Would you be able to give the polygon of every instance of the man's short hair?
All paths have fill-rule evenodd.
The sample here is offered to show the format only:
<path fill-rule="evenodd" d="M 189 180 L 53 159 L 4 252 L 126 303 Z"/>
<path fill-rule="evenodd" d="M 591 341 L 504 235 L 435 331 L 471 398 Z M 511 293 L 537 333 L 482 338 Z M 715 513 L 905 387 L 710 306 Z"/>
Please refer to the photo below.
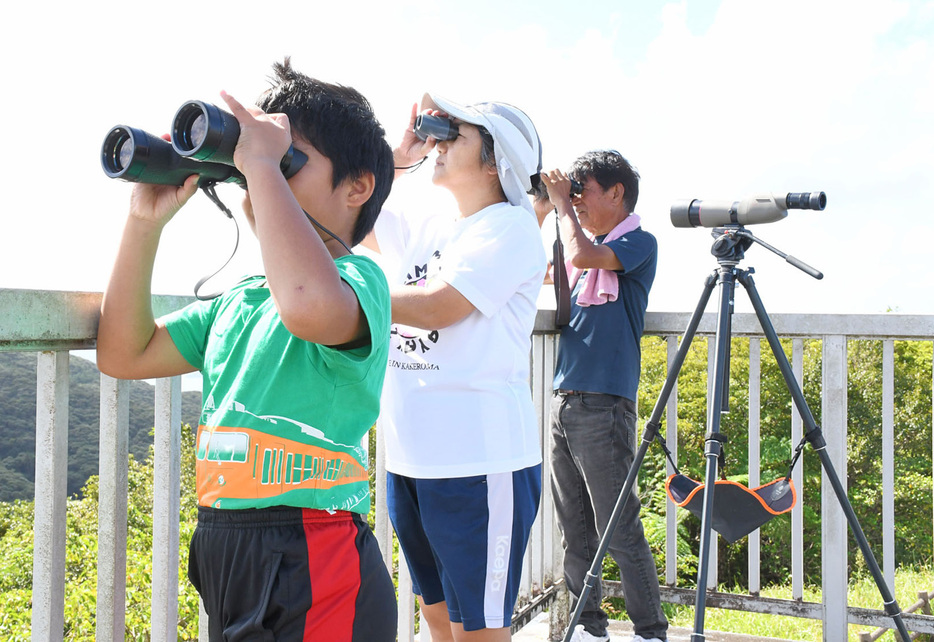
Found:
<path fill-rule="evenodd" d="M 569 173 L 569 177 L 582 183 L 592 176 L 604 191 L 619 183 L 624 186 L 624 204 L 629 214 L 634 211 L 638 199 L 640 174 L 619 152 L 613 150 L 589 151 L 575 160 Z"/>
<path fill-rule="evenodd" d="M 371 230 L 392 186 L 394 171 L 392 150 L 385 138 L 385 131 L 377 119 L 367 99 L 354 88 L 324 82 L 295 71 L 288 57 L 283 62 L 272 65 L 275 75 L 271 78 L 272 86 L 259 97 L 256 105 L 268 113 L 283 113 L 288 116 L 293 136 L 301 137 L 331 161 L 333 169 L 332 184 L 333 189 L 347 178 L 356 179 L 368 172 L 374 174 L 375 182 L 373 194 L 361 209 L 352 233 L 351 245 L 359 244 Z"/>

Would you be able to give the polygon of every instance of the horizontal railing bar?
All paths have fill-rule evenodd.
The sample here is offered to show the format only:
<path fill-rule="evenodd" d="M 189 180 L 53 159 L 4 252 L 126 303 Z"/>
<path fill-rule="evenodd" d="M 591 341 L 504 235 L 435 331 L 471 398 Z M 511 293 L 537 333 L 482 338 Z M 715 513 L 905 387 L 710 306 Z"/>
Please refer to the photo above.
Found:
<path fill-rule="evenodd" d="M 95 348 L 102 293 L 0 288 L 0 351 L 58 351 L 90 349 Z M 152 297 L 153 312 L 158 316 L 181 308 L 196 299 L 190 296 L 156 295 Z"/>
<path fill-rule="evenodd" d="M 0 288 L 0 351 L 32 351 L 89 349 L 95 346 L 102 293 Z M 808 314 L 781 313 L 769 315 L 777 333 L 783 337 L 817 337 L 832 334 L 845 335 L 850 339 L 871 338 L 902 339 L 929 339 L 934 337 L 934 315 L 878 314 Z M 690 317 L 689 313 L 649 311 L 646 315 L 645 334 L 650 335 L 682 334 Z M 762 332 L 755 315 L 751 313 L 733 314 L 732 330 L 733 336 L 761 336 Z M 181 308 L 195 300 L 193 296 L 171 295 L 153 295 L 153 310 L 157 316 Z M 554 310 L 543 309 L 538 311 L 534 330 L 536 334 L 555 333 Z M 716 314 L 711 312 L 704 315 L 696 333 L 702 335 L 713 335 L 716 330 Z"/>
<path fill-rule="evenodd" d="M 819 603 L 758 596 L 717 592 L 708 590 L 706 594 L 706 603 L 708 607 L 755 613 L 819 620 L 823 618 L 823 605 Z M 847 621 L 852 624 L 891 628 L 892 618 L 880 610 L 849 606 L 847 610 Z M 696 593 L 694 589 L 661 586 L 660 591 L 663 602 L 691 606 L 695 604 Z M 910 631 L 920 633 L 934 633 L 934 616 L 914 614 L 902 612 L 902 620 Z M 624 598 L 621 583 L 617 581 L 603 581 L 604 597 Z"/>
<path fill-rule="evenodd" d="M 517 613 L 513 615 L 511 626 L 511 632 L 514 634 L 527 624 L 539 614 L 547 610 L 550 604 L 557 598 L 559 590 L 563 589 L 563 580 L 560 581 L 548 587 L 535 597 L 527 604 L 520 608 Z"/>
<path fill-rule="evenodd" d="M 844 335 L 851 339 L 873 338 L 902 339 L 928 339 L 934 336 L 934 315 L 878 314 L 809 314 L 782 313 L 768 315 L 779 337 L 785 338 L 807 338 L 828 335 Z M 690 313 L 648 311 L 645 317 L 645 335 L 683 334 L 691 317 Z M 732 317 L 732 336 L 737 337 L 762 336 L 763 333 L 755 313 L 735 313 Z M 554 310 L 538 310 L 534 332 L 540 334 L 554 332 Z M 716 311 L 711 311 L 703 315 L 697 330 L 697 335 L 715 335 L 717 326 Z"/>

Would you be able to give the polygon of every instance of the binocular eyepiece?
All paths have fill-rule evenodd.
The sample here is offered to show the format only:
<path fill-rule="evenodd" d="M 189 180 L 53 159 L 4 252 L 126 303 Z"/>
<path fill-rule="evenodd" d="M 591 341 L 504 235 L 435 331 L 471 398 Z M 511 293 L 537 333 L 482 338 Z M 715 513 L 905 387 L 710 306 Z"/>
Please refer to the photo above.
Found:
<path fill-rule="evenodd" d="M 572 197 L 577 197 L 581 196 L 583 189 L 583 185 L 578 181 L 573 179 L 569 179 L 571 184 L 569 195 Z"/>
<path fill-rule="evenodd" d="M 233 154 L 240 134 L 239 122 L 233 115 L 211 104 L 200 101 L 189 101 L 182 105 L 175 114 L 171 129 L 171 143 L 140 129 L 119 125 L 111 129 L 105 137 L 101 153 L 101 160 L 104 171 L 109 177 L 134 182 L 173 185 L 181 185 L 190 174 L 198 174 L 200 186 L 210 183 L 233 182 L 246 189 L 246 179 L 234 166 Z M 287 179 L 292 176 L 307 162 L 307 155 L 291 146 L 280 163 L 280 168 Z"/>
<path fill-rule="evenodd" d="M 419 114 L 416 118 L 414 130 L 416 135 L 420 140 L 425 141 L 429 136 L 434 138 L 439 141 L 445 141 L 457 139 L 458 133 L 458 126 L 451 119 L 444 117 L 425 114 Z"/>

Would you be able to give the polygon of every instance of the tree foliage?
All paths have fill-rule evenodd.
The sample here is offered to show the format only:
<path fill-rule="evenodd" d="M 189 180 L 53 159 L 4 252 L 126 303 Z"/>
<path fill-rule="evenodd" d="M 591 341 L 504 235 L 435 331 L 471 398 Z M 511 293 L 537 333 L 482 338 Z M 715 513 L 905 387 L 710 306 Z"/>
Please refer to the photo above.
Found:
<path fill-rule="evenodd" d="M 97 583 L 98 506 L 98 476 L 93 476 L 83 488 L 82 496 L 70 498 L 67 505 L 65 640 L 91 640 L 95 638 Z M 125 639 L 148 639 L 151 623 L 153 479 L 152 448 L 143 463 L 130 456 L 128 480 L 128 522 Z M 26 640 L 30 639 L 33 536 L 33 503 L 19 500 L 11 503 L 0 503 L 0 606 L 0 640 Z M 179 613 L 179 640 L 197 640 L 198 614 L 198 595 L 187 579 L 187 545 L 196 524 L 197 504 L 195 488 L 194 436 L 190 426 L 182 428 L 182 487 L 180 516 Z"/>
<path fill-rule="evenodd" d="M 894 390 L 896 559 L 899 564 L 926 565 L 932 564 L 932 384 L 932 343 L 916 341 L 894 341 Z M 848 348 L 848 470 L 836 472 L 848 480 L 848 498 L 880 563 L 882 546 L 882 340 L 850 341 Z M 792 398 L 767 342 L 760 341 L 760 481 L 765 484 L 786 474 L 796 444 L 791 442 Z M 705 435 L 707 431 L 707 347 L 705 339 L 696 337 L 678 376 L 678 469 L 688 476 L 703 482 L 705 471 Z M 721 415 L 720 432 L 727 437 L 725 464 L 721 472 L 733 480 L 748 485 L 749 340 L 734 338 L 731 345 L 729 411 Z M 803 467 L 803 488 L 796 489 L 803 509 L 805 582 L 820 584 L 820 559 L 821 463 L 811 446 L 806 444 L 797 466 Z M 648 526 L 664 514 L 666 463 L 661 447 L 651 446 L 640 474 L 646 529 L 659 560 L 664 539 L 664 522 L 657 531 Z M 776 517 L 761 528 L 761 579 L 764 585 L 790 581 L 791 527 L 788 515 Z M 640 421 L 644 424 L 651 415 L 667 375 L 667 348 L 662 338 L 648 337 L 643 340 L 643 368 L 639 402 Z M 821 399 L 822 349 L 820 340 L 804 340 L 802 392 L 818 427 L 821 423 Z M 701 520 L 679 508 L 678 513 L 679 551 L 687 547 L 693 554 L 679 559 L 678 581 L 687 585 L 695 583 Z M 721 539 L 718 546 L 718 578 L 724 586 L 747 584 L 748 537 L 730 545 Z M 858 574 L 867 570 L 855 542 L 851 541 L 851 566 Z M 785 354 L 790 362 L 792 341 L 782 341 Z M 661 433 L 668 429 L 663 413 Z"/>

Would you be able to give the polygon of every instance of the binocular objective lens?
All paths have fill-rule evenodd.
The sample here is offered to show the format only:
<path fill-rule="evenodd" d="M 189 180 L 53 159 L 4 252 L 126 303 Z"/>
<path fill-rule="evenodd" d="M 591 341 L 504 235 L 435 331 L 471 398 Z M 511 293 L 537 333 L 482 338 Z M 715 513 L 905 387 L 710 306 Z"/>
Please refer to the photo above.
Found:
<path fill-rule="evenodd" d="M 135 149 L 135 146 L 130 138 L 125 138 L 118 143 L 114 159 L 117 171 L 121 171 L 128 167 L 132 161 Z"/>
<path fill-rule="evenodd" d="M 196 149 L 204 142 L 207 132 L 207 119 L 203 113 L 199 113 L 191 123 L 188 133 L 188 137 L 191 149 Z"/>

